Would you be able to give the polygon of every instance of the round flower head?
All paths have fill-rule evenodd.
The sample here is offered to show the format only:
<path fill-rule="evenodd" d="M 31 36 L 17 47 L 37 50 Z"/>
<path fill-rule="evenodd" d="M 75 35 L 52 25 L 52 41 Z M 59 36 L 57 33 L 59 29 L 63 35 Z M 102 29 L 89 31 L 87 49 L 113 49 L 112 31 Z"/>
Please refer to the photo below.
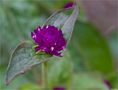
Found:
<path fill-rule="evenodd" d="M 67 9 L 72 7 L 76 4 L 72 2 L 69 2 L 65 4 L 64 7 L 66 9 Z"/>
<path fill-rule="evenodd" d="M 63 36 L 62 31 L 55 27 L 50 25 L 46 25 L 48 26 L 40 27 L 36 28 L 33 33 L 32 31 L 31 34 L 31 35 L 35 42 L 37 46 L 36 45 L 35 51 L 38 52 L 44 52 L 48 54 L 59 56 L 61 56 L 61 52 L 66 46 L 66 41 Z"/>

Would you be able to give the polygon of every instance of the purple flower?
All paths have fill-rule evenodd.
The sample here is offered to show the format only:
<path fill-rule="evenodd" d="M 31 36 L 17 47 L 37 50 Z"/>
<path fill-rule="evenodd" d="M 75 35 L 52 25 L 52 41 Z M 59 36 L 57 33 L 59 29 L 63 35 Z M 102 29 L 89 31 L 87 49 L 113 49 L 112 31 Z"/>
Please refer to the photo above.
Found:
<path fill-rule="evenodd" d="M 65 88 L 63 87 L 56 87 L 52 90 L 65 90 Z"/>
<path fill-rule="evenodd" d="M 69 2 L 65 4 L 64 7 L 66 9 L 73 7 L 74 3 L 73 2 Z"/>
<path fill-rule="evenodd" d="M 61 52 L 66 46 L 66 41 L 63 36 L 62 31 L 55 27 L 50 25 L 46 25 L 48 26 L 40 27 L 36 28 L 33 33 L 32 31 L 31 34 L 31 35 L 34 40 L 36 44 L 36 46 L 35 51 L 38 52 L 44 52 L 48 54 L 59 56 L 61 56 Z"/>
<path fill-rule="evenodd" d="M 110 90 L 112 87 L 112 86 L 110 82 L 111 81 L 105 80 L 104 79 L 104 83 Z"/>

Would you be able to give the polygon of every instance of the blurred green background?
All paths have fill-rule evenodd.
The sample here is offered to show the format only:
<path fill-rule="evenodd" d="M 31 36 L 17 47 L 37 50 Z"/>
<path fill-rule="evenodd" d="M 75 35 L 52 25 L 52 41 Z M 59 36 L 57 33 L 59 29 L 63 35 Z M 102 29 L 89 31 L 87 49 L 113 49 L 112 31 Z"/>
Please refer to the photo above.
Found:
<path fill-rule="evenodd" d="M 117 18 L 118 20 L 117 13 L 118 7 L 115 7 L 117 0 L 99 0 L 101 1 L 95 0 L 88 0 L 89 4 L 86 0 L 77 0 L 80 11 L 78 17 L 77 21 L 75 25 L 73 35 L 64 56 L 61 58 L 51 58 L 55 60 L 49 61 L 48 72 L 48 78 L 49 86 L 52 90 L 56 87 L 64 87 L 68 90 L 109 90 L 109 86 L 103 81 L 109 81 L 113 89 L 118 89 L 118 37 Z M 41 26 L 45 21 L 54 11 L 58 10 L 63 7 L 68 0 L 0 0 L 0 90 L 42 90 L 41 87 L 42 83 L 41 82 L 41 65 L 35 67 L 31 70 L 17 78 L 8 86 L 6 86 L 4 81 L 5 79 L 5 75 L 9 60 L 9 57 L 12 51 L 20 41 L 31 39 L 30 32 L 32 31 L 39 25 Z M 114 10 L 110 11 L 109 8 Z"/>

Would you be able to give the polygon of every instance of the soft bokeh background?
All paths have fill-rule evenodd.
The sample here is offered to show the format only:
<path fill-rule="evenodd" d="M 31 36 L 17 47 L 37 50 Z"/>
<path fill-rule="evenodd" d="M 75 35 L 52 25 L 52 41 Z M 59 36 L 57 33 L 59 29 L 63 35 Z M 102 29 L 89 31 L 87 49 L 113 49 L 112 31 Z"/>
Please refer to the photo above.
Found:
<path fill-rule="evenodd" d="M 62 58 L 54 58 L 49 62 L 48 75 L 48 79 L 49 85 L 52 89 L 58 87 L 73 88 L 73 90 L 110 90 L 107 88 L 111 87 L 118 90 L 118 33 L 117 29 L 118 23 L 118 0 L 77 0 L 80 11 L 74 30 L 73 35 L 66 52 Z M 31 39 L 30 32 L 34 30 L 38 25 L 42 25 L 49 16 L 56 10 L 63 8 L 63 5 L 69 0 L 0 0 L 0 90 L 42 90 L 41 87 L 42 83 L 41 78 L 41 65 L 35 67 L 31 70 L 21 76 L 16 78 L 9 86 L 6 86 L 4 82 L 6 69 L 9 61 L 9 57 L 12 51 L 19 42 L 26 40 Z M 110 82 L 111 86 L 106 84 L 105 82 Z"/>

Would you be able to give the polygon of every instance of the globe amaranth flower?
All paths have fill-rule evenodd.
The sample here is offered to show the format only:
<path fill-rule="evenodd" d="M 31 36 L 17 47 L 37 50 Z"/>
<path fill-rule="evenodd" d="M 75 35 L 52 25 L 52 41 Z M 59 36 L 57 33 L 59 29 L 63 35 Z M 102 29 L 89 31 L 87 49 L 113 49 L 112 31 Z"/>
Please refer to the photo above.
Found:
<path fill-rule="evenodd" d="M 64 7 L 66 9 L 67 9 L 72 7 L 76 4 L 72 2 L 69 2 L 65 4 Z"/>
<path fill-rule="evenodd" d="M 61 56 L 61 52 L 66 46 L 66 41 L 63 36 L 62 31 L 54 26 L 50 25 L 46 25 L 46 26 L 36 28 L 32 33 L 31 31 L 31 35 L 36 44 L 35 51 L 38 52 L 45 52 L 45 53 L 57 56 Z"/>
<path fill-rule="evenodd" d="M 57 86 L 59 87 L 54 87 L 53 90 L 65 90 L 65 88 L 61 86 Z"/>
<path fill-rule="evenodd" d="M 111 81 L 105 80 L 104 79 L 104 83 L 110 90 L 112 87 L 112 86 L 110 82 Z"/>

